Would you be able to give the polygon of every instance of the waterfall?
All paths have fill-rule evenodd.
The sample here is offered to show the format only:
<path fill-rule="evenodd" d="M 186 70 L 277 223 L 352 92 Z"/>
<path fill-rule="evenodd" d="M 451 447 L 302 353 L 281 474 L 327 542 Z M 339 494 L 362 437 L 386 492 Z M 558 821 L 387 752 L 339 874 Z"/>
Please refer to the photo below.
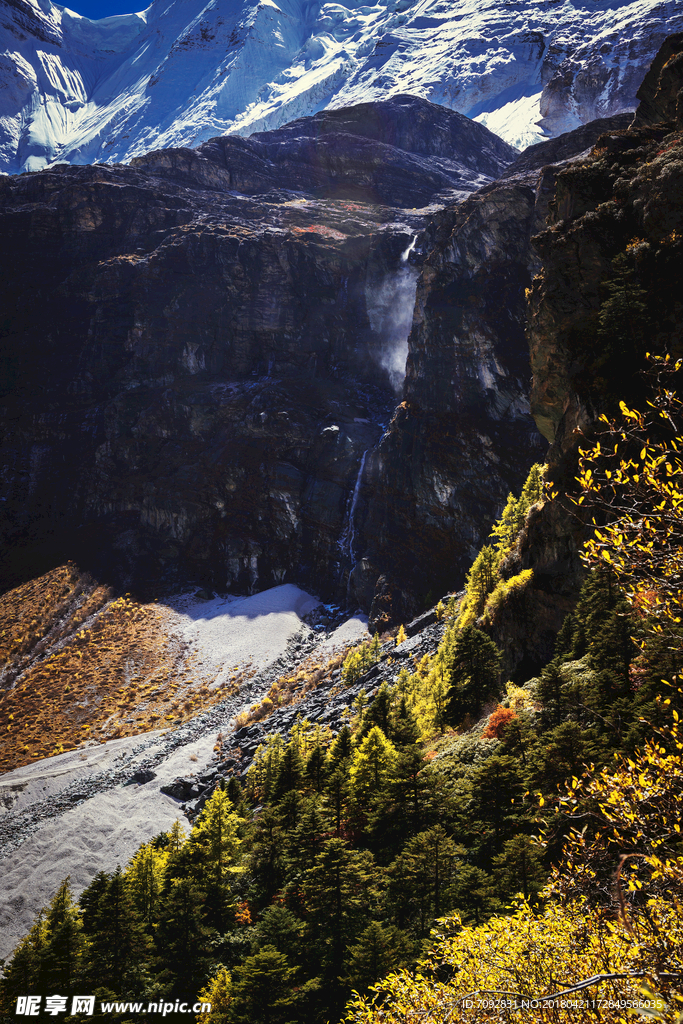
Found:
<path fill-rule="evenodd" d="M 418 238 L 418 234 L 415 234 L 411 242 L 402 254 L 401 257 L 401 261 L 405 263 L 408 261 L 410 254 L 414 249 Z"/>
<path fill-rule="evenodd" d="M 408 338 L 411 330 L 419 270 L 408 261 L 417 243 L 418 236 L 416 233 L 401 254 L 398 269 L 366 284 L 366 307 L 373 332 L 379 340 L 379 346 L 374 357 L 388 374 L 392 387 L 399 394 L 405 377 L 406 360 L 408 355 Z"/>
<path fill-rule="evenodd" d="M 362 480 L 366 458 L 369 450 L 363 452 L 353 492 L 349 502 L 347 523 L 340 539 L 339 544 L 343 554 L 352 561 L 354 557 L 355 527 L 354 523 L 356 511 Z"/>

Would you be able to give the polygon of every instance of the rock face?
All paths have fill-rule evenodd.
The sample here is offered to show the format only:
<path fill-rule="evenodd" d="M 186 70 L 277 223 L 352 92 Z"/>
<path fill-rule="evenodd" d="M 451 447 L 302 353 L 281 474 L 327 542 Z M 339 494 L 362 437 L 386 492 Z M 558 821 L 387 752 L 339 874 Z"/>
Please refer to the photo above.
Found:
<path fill-rule="evenodd" d="M 358 469 L 389 420 L 396 399 L 391 385 L 402 378 L 417 271 L 410 262 L 417 238 L 428 239 L 433 209 L 411 210 L 456 181 L 470 189 L 503 169 L 516 154 L 480 126 L 421 101 L 402 100 L 378 106 L 374 123 L 367 110 L 316 118 L 256 143 L 217 139 L 197 151 L 173 150 L 147 156 L 130 167 L 68 167 L 1 181 L 3 352 L 2 529 L 6 584 L 69 556 L 88 563 L 98 575 L 146 593 L 188 576 L 212 587 L 251 591 L 292 579 L 334 595 L 356 556 Z M 416 168 L 433 155 L 435 127 L 462 141 L 432 172 L 419 176 Z M 245 158 L 236 173 L 240 183 L 254 174 L 250 197 L 234 189 L 234 143 Z M 363 201 L 344 198 L 349 181 L 368 188 Z M 361 120 L 368 127 L 364 136 L 349 129 Z M 376 138 L 372 124 L 383 123 L 386 137 Z"/>
<path fill-rule="evenodd" d="M 646 400 L 646 386 L 639 372 L 647 367 L 646 352 L 683 355 L 683 114 L 683 37 L 679 35 L 666 42 L 639 92 L 642 102 L 632 128 L 604 133 L 588 159 L 560 170 L 546 228 L 532 240 L 543 266 L 534 281 L 530 297 L 530 345 L 533 380 L 530 406 L 540 429 L 552 443 L 548 454 L 549 474 L 560 493 L 574 491 L 578 445 L 589 437 L 599 414 L 617 415 L 619 400 L 640 408 Z M 536 664 L 552 655 L 552 637 L 576 595 L 583 573 L 577 551 L 586 531 L 571 502 L 559 498 L 531 511 L 525 534 L 505 567 L 508 576 L 532 567 L 535 585 L 496 623 L 494 633 L 499 640 L 507 636 L 511 664 Z M 536 636 L 525 627 L 525 619 L 544 626 Z"/>
<path fill-rule="evenodd" d="M 225 0 L 156 0 L 142 13 L 90 21 L 49 0 L 4 0 L 0 6 L 0 171 L 37 170 L 58 159 L 76 163 L 127 161 L 154 148 L 192 146 L 222 134 L 243 136 L 272 129 L 324 108 L 336 108 L 410 93 L 476 118 L 513 145 L 522 147 L 605 116 L 636 108 L 636 88 L 666 35 L 683 29 L 683 13 L 677 0 L 587 0 L 580 6 L 561 0 L 488 0 L 458 7 L 443 0 L 383 0 L 375 6 L 333 3 L 307 4 L 294 0 L 248 4 Z"/>
<path fill-rule="evenodd" d="M 354 199 L 388 206 L 413 207 L 453 198 L 473 190 L 501 174 L 517 156 L 517 151 L 485 128 L 467 118 L 413 96 L 400 95 L 385 103 L 365 103 L 300 119 L 278 130 L 255 134 L 247 139 L 231 136 L 215 138 L 193 150 L 157 151 L 132 160 L 133 166 L 163 174 L 166 168 L 174 178 L 186 173 L 192 181 L 252 196 L 283 187 L 319 197 Z"/>
<path fill-rule="evenodd" d="M 368 457 L 366 479 L 375 485 L 358 514 L 366 546 L 350 580 L 350 592 L 365 607 L 372 601 L 371 621 L 378 625 L 409 618 L 435 595 L 461 582 L 511 490 L 518 494 L 531 464 L 543 459 L 545 449 L 529 410 L 525 293 L 539 264 L 529 239 L 544 226 L 560 163 L 587 150 L 605 130 L 622 129 L 631 117 L 618 115 L 539 146 L 509 167 L 503 178 L 436 216 L 437 236 L 418 284 L 403 400 L 377 449 Z"/>
<path fill-rule="evenodd" d="M 6 583 L 64 557 L 78 557 L 115 582 L 149 592 L 188 576 L 211 587 L 252 591 L 290 579 L 370 611 L 373 627 L 409 619 L 435 594 L 459 583 L 507 498 L 545 451 L 529 410 L 525 291 L 544 263 L 532 295 L 533 414 L 550 441 L 552 470 L 561 485 L 572 479 L 572 431 L 631 381 L 630 358 L 596 340 L 602 281 L 613 272 L 612 260 L 635 239 L 652 239 L 653 253 L 638 259 L 638 271 L 655 298 L 660 346 L 679 330 L 676 138 L 673 124 L 627 130 L 623 115 L 580 128 L 520 157 L 464 118 L 403 96 L 384 105 L 323 114 L 253 140 L 217 139 L 197 149 L 154 152 L 126 167 L 60 167 L 2 183 L 4 361 L 10 372 L 1 408 L 4 421 L 2 524 Z M 520 638 L 511 663 L 543 658 L 580 575 L 573 523 L 554 505 L 545 509 L 508 568 L 534 567 L 537 582 L 527 597 L 544 620 L 541 640 Z M 666 117 L 677 91 L 663 82 L 670 60 L 647 95 L 663 97 Z M 598 141 L 591 159 L 571 163 Z"/>

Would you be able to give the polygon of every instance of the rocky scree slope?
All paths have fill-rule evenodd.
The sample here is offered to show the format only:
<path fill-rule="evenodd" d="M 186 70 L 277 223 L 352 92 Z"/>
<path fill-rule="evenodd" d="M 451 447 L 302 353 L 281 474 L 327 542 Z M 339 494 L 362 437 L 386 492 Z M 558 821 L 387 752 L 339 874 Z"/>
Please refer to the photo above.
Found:
<path fill-rule="evenodd" d="M 192 821 L 221 782 L 232 776 L 244 781 L 260 746 L 268 737 L 278 733 L 287 743 L 295 726 L 303 720 L 328 729 L 335 736 L 354 714 L 353 703 L 362 691 L 370 703 L 382 684 L 395 685 L 402 667 L 412 671 L 425 655 L 434 656 L 445 632 L 446 624 L 437 620 L 435 609 L 431 609 L 406 625 L 407 639 L 397 646 L 393 638 L 382 645 L 379 661 L 352 684 L 344 682 L 341 666 L 328 672 L 312 691 L 296 693 L 294 702 L 274 709 L 263 721 L 256 721 L 230 731 L 223 736 L 219 749 L 213 756 L 213 764 L 199 776 L 178 777 L 162 791 L 177 799 L 184 814 Z"/>
<path fill-rule="evenodd" d="M 456 7 L 444 0 L 380 0 L 376 4 L 303 3 L 299 0 L 244 3 L 237 0 L 156 0 L 142 13 L 91 21 L 47 0 L 1 0 L 0 13 L 0 171 L 37 170 L 58 159 L 74 163 L 127 161 L 157 147 L 193 146 L 221 134 L 247 136 L 320 111 L 410 93 L 476 118 L 515 146 L 525 146 L 605 116 L 636 108 L 635 91 L 665 36 L 683 28 L 683 13 L 677 0 L 581 0 L 518 0 L 513 4 L 492 0 L 467 0 Z"/>
<path fill-rule="evenodd" d="M 439 198 L 465 195 L 513 162 L 515 152 L 480 126 L 424 101 L 402 98 L 366 108 L 315 117 L 253 143 L 220 138 L 196 150 L 165 150 L 125 166 L 71 167 L 65 164 L 0 183 L 4 391 L 0 408 L 3 421 L 1 531 L 5 553 L 4 586 L 72 557 L 102 578 L 152 595 L 189 576 L 216 588 L 252 592 L 292 578 L 317 590 L 346 595 L 346 577 L 355 562 L 363 501 L 362 459 L 385 430 L 403 375 L 419 252 L 427 246 Z M 436 127 L 459 147 L 422 175 L 415 171 L 432 160 Z"/>

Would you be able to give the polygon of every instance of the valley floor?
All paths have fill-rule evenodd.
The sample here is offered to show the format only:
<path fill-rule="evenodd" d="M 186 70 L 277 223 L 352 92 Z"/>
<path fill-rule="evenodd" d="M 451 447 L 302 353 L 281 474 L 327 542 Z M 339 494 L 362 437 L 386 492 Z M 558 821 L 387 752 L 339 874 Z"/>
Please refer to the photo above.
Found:
<path fill-rule="evenodd" d="M 139 845 L 183 818 L 180 801 L 159 791 L 179 776 L 201 775 L 215 758 L 216 736 L 231 729 L 236 715 L 262 696 L 277 677 L 308 655 L 323 659 L 368 635 L 365 617 L 358 615 L 329 631 L 314 632 L 303 619 L 321 605 L 317 599 L 293 585 L 284 585 L 247 598 L 219 597 L 203 600 L 190 593 L 177 596 L 159 609 L 166 629 L 185 649 L 185 666 L 190 665 L 194 681 L 219 688 L 238 669 L 249 667 L 239 690 L 172 731 L 158 730 L 89 745 L 15 769 L 0 776 L 0 852 L 4 885 L 0 905 L 0 957 L 8 956 L 67 874 L 76 892 L 85 887 L 99 870 L 111 872 L 118 864 L 125 865 Z M 155 777 L 146 783 L 131 781 L 135 772 L 153 771 Z"/>

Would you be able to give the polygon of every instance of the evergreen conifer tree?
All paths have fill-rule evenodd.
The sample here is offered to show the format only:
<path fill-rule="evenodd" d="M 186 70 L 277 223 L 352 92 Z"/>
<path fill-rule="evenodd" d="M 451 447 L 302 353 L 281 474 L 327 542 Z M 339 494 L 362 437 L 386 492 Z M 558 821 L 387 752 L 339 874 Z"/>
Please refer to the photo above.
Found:
<path fill-rule="evenodd" d="M 315 929 L 318 954 L 323 962 L 328 981 L 335 984 L 342 971 L 345 947 L 366 927 L 377 908 L 380 897 L 378 872 L 370 852 L 353 850 L 342 839 L 332 838 L 325 842 L 312 868 L 306 872 L 303 889 L 306 911 Z"/>
<path fill-rule="evenodd" d="M 383 783 L 390 777 L 397 759 L 397 752 L 395 747 L 378 726 L 374 726 L 365 737 L 353 755 L 349 775 L 355 799 L 361 803 L 366 803 L 373 794 L 378 792 Z"/>
<path fill-rule="evenodd" d="M 150 931 L 156 916 L 163 886 L 165 869 L 169 854 L 166 850 L 155 849 L 152 842 L 141 846 L 125 869 L 125 876 L 135 909 L 140 919 Z M 167 849 L 178 845 L 175 837 Z M 84 909 L 85 927 L 89 930 L 87 916 Z M 83 908 L 83 897 L 81 897 L 81 907 Z"/>
<path fill-rule="evenodd" d="M 46 924 L 42 910 L 29 932 L 18 944 L 9 962 L 4 968 L 4 974 L 0 982 L 0 1010 L 6 1018 L 14 1017 L 17 997 L 28 995 L 48 995 L 45 974 L 45 958 L 47 938 Z"/>
<path fill-rule="evenodd" d="M 455 633 L 450 654 L 450 663 L 448 667 L 452 684 L 447 712 L 449 722 L 458 723 L 465 715 L 476 713 L 483 702 L 495 692 L 498 682 L 501 654 L 495 644 L 485 633 L 470 625 L 463 628 Z"/>
<path fill-rule="evenodd" d="M 231 1016 L 235 1024 L 282 1024 L 290 1018 L 290 1008 L 295 999 L 293 990 L 295 969 L 290 966 L 287 956 L 279 952 L 273 946 L 265 945 L 233 971 Z"/>
<path fill-rule="evenodd" d="M 45 984 L 48 991 L 70 996 L 76 989 L 81 977 L 85 952 L 87 947 L 80 911 L 74 903 L 70 886 L 70 880 L 68 876 L 61 884 L 48 909 L 45 920 L 45 947 L 43 960 L 45 976 Z"/>
<path fill-rule="evenodd" d="M 260 899 L 268 902 L 281 887 L 284 881 L 286 836 L 280 817 L 271 806 L 265 805 L 259 814 L 251 838 L 251 847 L 248 864 L 254 883 L 255 890 Z"/>
<path fill-rule="evenodd" d="M 88 886 L 84 889 L 78 900 L 81 912 L 84 930 L 89 935 L 95 931 L 97 920 L 101 912 L 102 902 L 108 891 L 110 881 L 110 877 L 105 871 L 99 871 Z"/>
<path fill-rule="evenodd" d="M 452 905 L 458 847 L 440 825 L 436 825 L 409 840 L 403 852 L 396 860 L 392 868 L 392 894 L 394 901 L 400 905 L 399 913 L 402 920 L 413 919 L 419 934 L 425 937 L 429 932 L 432 920 L 447 911 Z"/>
<path fill-rule="evenodd" d="M 388 685 L 385 681 L 380 687 L 373 700 L 369 705 L 364 715 L 362 725 L 356 735 L 356 741 L 360 740 L 369 732 L 372 727 L 377 726 L 381 729 L 385 736 L 390 737 L 392 716 L 392 695 Z"/>
<path fill-rule="evenodd" d="M 150 951 L 150 939 L 145 935 L 137 914 L 122 871 L 118 868 L 107 881 L 107 885 L 90 917 L 89 942 L 90 946 L 87 959 L 87 974 L 92 987 L 100 990 L 105 989 L 116 999 L 139 991 Z"/>
<path fill-rule="evenodd" d="M 405 933 L 391 925 L 385 926 L 376 921 L 372 921 L 358 937 L 357 942 L 348 948 L 347 975 L 347 982 L 356 991 L 360 993 L 367 991 L 369 987 L 390 971 L 396 970 L 410 962 L 414 951 L 414 945 Z"/>
<path fill-rule="evenodd" d="M 305 927 L 304 922 L 293 913 L 288 907 L 278 903 L 272 903 L 263 912 L 256 927 L 255 944 L 256 949 L 269 945 L 288 957 L 289 962 L 294 966 L 301 959 L 303 948 L 302 943 Z"/>
<path fill-rule="evenodd" d="M 329 749 L 326 762 L 326 769 L 329 774 L 334 773 L 338 768 L 343 768 L 349 764 L 353 751 L 353 743 L 352 734 L 349 726 L 345 724 L 336 736 Z"/>
<path fill-rule="evenodd" d="M 502 852 L 493 858 L 493 874 L 495 881 L 498 898 L 509 898 L 521 893 L 526 900 L 535 899 L 547 880 L 547 873 L 542 864 L 542 853 L 537 844 L 526 835 L 521 834 L 506 841 L 503 845 Z"/>
<path fill-rule="evenodd" d="M 304 764 L 301 756 L 299 744 L 295 736 L 285 747 L 280 762 L 276 780 L 272 788 L 272 798 L 278 800 L 286 793 L 299 787 L 304 775 Z"/>
<path fill-rule="evenodd" d="M 155 994 L 169 998 L 184 997 L 198 991 L 205 978 L 210 959 L 210 944 L 213 934 L 205 919 L 205 893 L 190 876 L 167 879 L 155 940 L 157 952 Z"/>

